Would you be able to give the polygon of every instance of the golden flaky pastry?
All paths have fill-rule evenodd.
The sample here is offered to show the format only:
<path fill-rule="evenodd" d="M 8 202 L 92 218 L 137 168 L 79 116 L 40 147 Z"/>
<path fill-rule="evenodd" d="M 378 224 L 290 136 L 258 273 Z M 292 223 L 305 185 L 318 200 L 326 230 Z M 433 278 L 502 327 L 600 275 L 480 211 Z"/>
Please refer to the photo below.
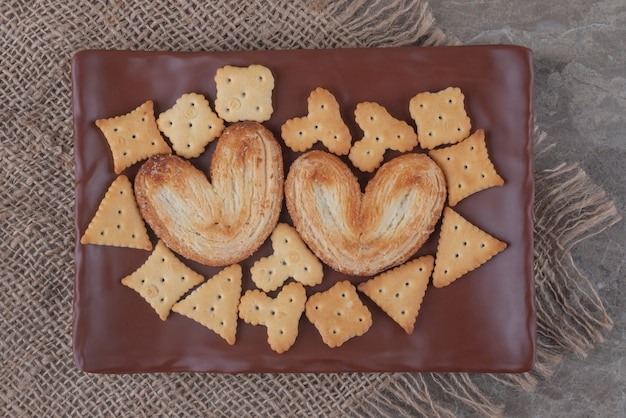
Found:
<path fill-rule="evenodd" d="M 379 168 L 362 193 L 358 181 L 348 166 L 337 157 L 322 151 L 311 151 L 302 155 L 292 164 L 286 180 L 285 189 L 287 208 L 297 230 L 309 247 L 321 260 L 334 269 L 352 275 L 374 275 L 385 269 L 403 263 L 421 247 L 433 231 L 442 211 L 446 195 L 444 175 L 435 162 L 423 154 L 406 154 L 391 160 Z"/>
<path fill-rule="evenodd" d="M 189 162 L 172 155 L 154 157 L 143 164 L 135 179 L 135 191 L 141 214 L 159 238 L 163 240 L 173 251 L 187 258 L 206 265 L 222 266 L 238 262 L 250 256 L 268 237 L 276 225 L 282 204 L 283 188 L 283 166 L 281 148 L 269 130 L 255 122 L 240 122 L 232 125 L 225 129 L 212 156 L 210 171 L 211 180 Z"/>

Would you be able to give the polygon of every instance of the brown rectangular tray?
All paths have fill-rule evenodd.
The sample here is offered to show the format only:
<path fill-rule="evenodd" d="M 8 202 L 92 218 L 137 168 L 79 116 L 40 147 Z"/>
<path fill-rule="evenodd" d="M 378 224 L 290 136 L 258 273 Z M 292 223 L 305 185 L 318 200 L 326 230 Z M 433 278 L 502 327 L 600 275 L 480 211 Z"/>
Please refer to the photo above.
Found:
<path fill-rule="evenodd" d="M 453 47 L 179 53 L 173 52 L 88 51 L 76 53 L 72 65 L 76 187 L 76 252 L 73 324 L 73 345 L 76 364 L 80 370 L 103 373 L 160 372 L 298 372 L 415 371 L 521 372 L 530 370 L 534 364 L 536 331 L 533 282 L 532 55 L 529 49 L 512 46 Z M 454 209 L 483 230 L 508 243 L 507 249 L 479 268 L 442 290 L 429 286 L 413 333 L 408 335 L 364 295 L 360 295 L 373 314 L 373 327 L 364 335 L 350 340 L 338 348 L 327 348 L 313 325 L 303 315 L 295 345 L 284 354 L 276 354 L 268 347 L 265 327 L 239 323 L 236 345 L 231 346 L 213 332 L 176 313 L 163 322 L 137 293 L 120 284 L 120 279 L 136 270 L 148 257 L 149 251 L 82 244 L 78 243 L 113 178 L 112 158 L 105 139 L 93 121 L 126 113 L 151 98 L 157 114 L 171 107 L 181 94 L 194 91 L 206 95 L 212 106 L 217 92 L 213 78 L 217 69 L 227 64 L 241 66 L 258 63 L 269 67 L 275 78 L 273 118 L 264 123 L 280 141 L 280 125 L 289 118 L 306 115 L 308 94 L 319 85 L 331 91 L 340 103 L 342 115 L 357 140 L 362 134 L 354 120 L 354 109 L 359 102 L 374 101 L 386 107 L 392 115 L 413 125 L 408 109 L 409 99 L 419 92 L 440 90 L 452 85 L 462 88 L 473 129 L 484 128 L 490 156 L 506 185 L 481 191 L 459 203 Z M 307 291 L 309 295 L 344 279 L 357 283 L 368 278 L 346 276 L 325 267 L 324 283 Z M 252 287 L 248 269 L 255 260 L 272 252 L 268 242 L 244 263 L 244 289 Z M 215 141 L 192 163 L 207 173 Z M 184 260 L 191 267 L 208 278 L 220 270 Z M 416 256 L 435 253 L 438 229 Z M 284 147 L 285 173 L 297 154 Z M 124 171 L 133 180 L 140 163 Z M 290 222 L 285 208 L 280 221 Z M 386 153 L 386 160 L 398 154 Z M 361 175 L 362 183 L 370 177 Z"/>

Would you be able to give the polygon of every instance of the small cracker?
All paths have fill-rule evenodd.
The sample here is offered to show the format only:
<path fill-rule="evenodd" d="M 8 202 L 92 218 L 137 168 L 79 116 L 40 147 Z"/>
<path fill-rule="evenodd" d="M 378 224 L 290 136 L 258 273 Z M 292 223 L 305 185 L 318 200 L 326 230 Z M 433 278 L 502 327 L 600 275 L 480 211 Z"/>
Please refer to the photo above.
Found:
<path fill-rule="evenodd" d="M 106 119 L 99 119 L 95 121 L 96 126 L 102 131 L 111 149 L 114 165 L 114 172 L 119 175 L 123 170 L 141 160 L 146 159 L 153 155 L 164 154 L 170 154 L 171 150 L 161 135 L 156 123 L 154 115 L 154 106 L 152 101 L 148 100 L 136 109 L 127 114 Z"/>
<path fill-rule="evenodd" d="M 248 120 L 262 122 L 270 119 L 273 112 L 272 101 L 272 94 L 274 86 L 274 79 L 272 73 L 267 67 L 260 65 L 251 65 L 247 67 L 238 67 L 227 65 L 217 70 L 215 77 L 217 92 L 215 103 L 216 110 L 220 117 L 226 121 L 233 122 Z"/>
<path fill-rule="evenodd" d="M 298 334 L 298 327 L 301 316 L 304 310 L 307 297 L 304 286 L 300 283 L 292 282 L 285 286 L 274 299 L 259 290 L 249 290 L 242 296 L 239 307 L 239 317 L 249 324 L 267 326 L 268 342 L 272 350 L 280 354 L 288 350 L 294 344 Z"/>
<path fill-rule="evenodd" d="M 320 284 L 323 278 L 323 265 L 319 260 L 307 247 L 293 227 L 287 224 L 281 223 L 276 226 L 271 236 L 274 253 L 268 257 L 264 257 L 256 261 L 251 269 L 251 280 L 263 291 L 268 292 L 278 289 L 290 277 L 299 282 L 309 286 Z"/>
<path fill-rule="evenodd" d="M 461 200 L 477 192 L 491 187 L 504 185 L 504 181 L 496 171 L 494 166 L 489 157 L 485 139 L 485 135 L 483 129 L 478 129 L 475 133 L 460 143 L 451 146 L 430 151 L 429 156 L 438 163 L 445 175 L 448 191 L 448 203 L 452 208 Z"/>
<path fill-rule="evenodd" d="M 380 166 L 383 160 L 385 151 L 389 149 L 402 152 L 407 152 L 413 149 L 418 143 L 417 136 L 412 127 L 405 122 L 397 119 L 390 115 L 384 107 L 376 103 L 368 102 L 358 103 L 355 112 L 355 118 L 358 125 L 364 132 L 364 137 L 360 140 L 355 142 L 350 150 L 349 157 L 355 167 L 366 172 L 371 172 Z"/>
<path fill-rule="evenodd" d="M 347 155 L 350 150 L 352 139 L 349 129 L 341 117 L 339 104 L 334 96 L 328 90 L 318 87 L 309 96 L 307 100 L 308 106 L 308 112 L 307 116 L 287 120 L 281 127 L 281 134 L 285 144 L 295 152 L 301 152 L 310 149 L 314 143 L 321 141 L 328 150 L 338 155 Z"/>
<path fill-rule="evenodd" d="M 323 342 L 332 348 L 340 346 L 351 338 L 363 335 L 372 325 L 371 313 L 358 297 L 355 286 L 348 281 L 343 281 L 337 283 L 327 291 L 317 293 L 311 296 L 306 304 L 305 310 L 307 318 L 313 323 L 321 335 Z"/>
<path fill-rule="evenodd" d="M 408 262 L 358 285 L 358 289 L 371 299 L 410 335 L 413 331 L 415 323 L 426 291 L 434 264 L 434 257 L 429 255 Z"/>
<path fill-rule="evenodd" d="M 419 143 L 422 148 L 431 149 L 443 144 L 450 144 L 459 142 L 469 135 L 471 127 L 471 123 L 464 106 L 464 95 L 458 87 L 450 87 L 444 90 L 434 93 L 429 92 L 419 93 L 410 100 L 409 108 L 412 118 L 416 121 Z"/>
<path fill-rule="evenodd" d="M 236 336 L 238 316 L 238 309 L 242 288 L 242 269 L 240 265 L 234 264 L 225 268 L 205 282 L 186 297 L 172 307 L 172 311 L 190 318 L 218 334 L 230 345 L 234 345 L 236 341 Z"/>
<path fill-rule="evenodd" d="M 159 129 L 170 139 L 173 149 L 177 154 L 186 158 L 195 158 L 204 152 L 206 145 L 211 142 L 221 134 L 224 128 L 224 122 L 212 110 L 207 99 L 202 94 L 194 93 L 186 93 L 177 99 L 174 106 L 159 115 L 157 122 Z"/>
<path fill-rule="evenodd" d="M 81 244 L 92 244 L 152 250 L 152 245 L 144 222 L 141 216 L 136 202 L 131 184 L 127 176 L 121 174 L 112 182 L 80 241 Z"/>
<path fill-rule="evenodd" d="M 145 263 L 130 275 L 123 278 L 121 283 L 139 293 L 152 307 L 157 313 L 161 320 L 166 320 L 172 308 L 181 297 L 193 287 L 204 281 L 204 277 L 194 271 L 184 264 L 167 248 L 163 242 L 159 241 L 154 250 Z"/>
<path fill-rule="evenodd" d="M 505 249 L 507 244 L 495 238 L 472 224 L 452 209 L 447 206 L 444 210 L 433 275 L 433 283 L 435 287 L 440 288 L 448 285 L 469 272 L 477 268 Z"/>

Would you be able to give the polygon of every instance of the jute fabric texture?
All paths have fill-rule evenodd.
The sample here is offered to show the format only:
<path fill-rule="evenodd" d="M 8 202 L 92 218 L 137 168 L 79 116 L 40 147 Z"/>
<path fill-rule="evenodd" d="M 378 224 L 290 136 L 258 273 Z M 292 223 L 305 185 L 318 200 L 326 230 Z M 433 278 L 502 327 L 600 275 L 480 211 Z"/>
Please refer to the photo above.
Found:
<path fill-rule="evenodd" d="M 74 191 L 70 64 L 73 53 L 85 49 L 168 50 L 188 51 L 398 46 L 455 44 L 435 27 L 427 4 L 418 0 L 294 1 L 174 1 L 133 2 L 128 0 L 110 1 L 2 1 L 0 12 L 0 415 L 9 417 L 218 416 L 462 416 L 502 414 L 504 393 L 532 389 L 537 379 L 545 379 L 566 353 L 588 351 L 612 324 L 589 280 L 578 273 L 569 252 L 578 242 L 619 220 L 614 206 L 576 166 L 542 167 L 542 153 L 549 153 L 549 139 L 537 132 L 536 175 L 536 265 L 539 342 L 536 371 L 522 375 L 418 374 L 407 373 L 303 375 L 138 374 L 134 375 L 94 375 L 76 371 L 71 352 L 71 312 L 73 287 Z"/>

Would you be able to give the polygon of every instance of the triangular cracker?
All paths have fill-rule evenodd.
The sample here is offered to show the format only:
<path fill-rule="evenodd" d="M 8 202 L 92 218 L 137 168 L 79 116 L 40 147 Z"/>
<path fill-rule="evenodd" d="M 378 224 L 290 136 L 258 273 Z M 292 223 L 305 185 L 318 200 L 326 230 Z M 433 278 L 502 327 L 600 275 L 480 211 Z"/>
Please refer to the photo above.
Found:
<path fill-rule="evenodd" d="M 202 94 L 194 93 L 187 93 L 178 98 L 174 106 L 159 115 L 157 122 L 158 127 L 169 139 L 175 152 L 179 155 L 188 158 L 198 157 L 205 149 L 206 145 L 219 136 L 224 128 L 224 122 L 211 108 L 208 101 Z"/>
<path fill-rule="evenodd" d="M 106 119 L 99 119 L 94 122 L 103 133 L 111 149 L 114 165 L 114 170 L 117 174 L 139 161 L 158 154 L 170 154 L 171 150 L 161 135 L 154 116 L 154 106 L 152 101 L 148 100 L 136 109 L 127 114 Z"/>
<path fill-rule="evenodd" d="M 314 143 L 321 141 L 328 150 L 339 155 L 348 154 L 351 146 L 352 139 L 349 129 L 341 117 L 339 104 L 333 94 L 325 89 L 319 87 L 311 92 L 307 100 L 308 106 L 308 112 L 307 116 L 290 119 L 281 126 L 281 134 L 285 144 L 295 152 L 305 151 L 312 147 Z"/>
<path fill-rule="evenodd" d="M 279 223 L 272 233 L 271 240 L 274 253 L 267 257 L 263 257 L 256 261 L 251 269 L 251 279 L 259 288 L 266 292 L 276 290 L 290 277 L 303 284 L 309 286 L 320 284 L 323 278 L 323 265 L 319 260 L 308 248 L 302 240 L 294 227 L 284 223 Z"/>
<path fill-rule="evenodd" d="M 111 184 L 80 241 L 83 244 L 95 244 L 152 250 L 152 244 L 147 233 L 145 224 L 140 214 L 129 179 L 124 175 L 120 175 Z"/>
<path fill-rule="evenodd" d="M 249 290 L 242 296 L 239 307 L 239 316 L 247 323 L 254 325 L 260 324 L 267 327 L 268 342 L 272 350 L 280 354 L 288 350 L 294 343 L 298 334 L 298 327 L 301 316 L 304 310 L 307 298 L 304 286 L 300 283 L 292 282 L 285 286 L 274 299 L 263 292 L 258 290 Z"/>
<path fill-rule="evenodd" d="M 121 283 L 139 293 L 153 308 L 163 321 L 168 317 L 172 306 L 191 288 L 204 281 L 204 277 L 194 271 L 184 264 L 167 248 L 163 242 L 159 240 L 154 251 L 143 265 L 130 275 L 123 278 Z"/>
<path fill-rule="evenodd" d="M 373 301 L 409 334 L 413 332 L 415 323 L 426 291 L 434 264 L 434 257 L 429 255 L 408 262 L 358 285 L 358 290 L 364 293 Z"/>
<path fill-rule="evenodd" d="M 504 185 L 504 181 L 496 171 L 494 166 L 489 157 L 485 139 L 484 130 L 478 129 L 474 134 L 457 144 L 448 147 L 430 151 L 429 156 L 435 160 L 445 174 L 447 184 L 449 205 L 453 207 L 464 198 L 474 193 L 491 187 Z"/>
<path fill-rule="evenodd" d="M 505 249 L 507 244 L 495 238 L 472 224 L 452 209 L 447 206 L 444 210 L 433 275 L 433 286 L 440 288 L 448 285 L 470 271 L 474 270 Z"/>
<path fill-rule="evenodd" d="M 196 289 L 192 293 L 172 307 L 172 311 L 188 317 L 217 333 L 231 345 L 235 344 L 238 315 L 238 309 L 242 287 L 242 270 L 240 264 L 234 264 L 225 268 Z"/>
<path fill-rule="evenodd" d="M 365 172 L 373 172 L 383 161 L 385 151 L 389 149 L 401 152 L 407 152 L 413 149 L 418 143 L 417 135 L 412 127 L 404 121 L 394 118 L 385 107 L 373 102 L 362 102 L 357 105 L 355 112 L 355 120 L 364 133 L 363 138 L 355 142 L 350 150 L 349 157 L 354 166 Z"/>

